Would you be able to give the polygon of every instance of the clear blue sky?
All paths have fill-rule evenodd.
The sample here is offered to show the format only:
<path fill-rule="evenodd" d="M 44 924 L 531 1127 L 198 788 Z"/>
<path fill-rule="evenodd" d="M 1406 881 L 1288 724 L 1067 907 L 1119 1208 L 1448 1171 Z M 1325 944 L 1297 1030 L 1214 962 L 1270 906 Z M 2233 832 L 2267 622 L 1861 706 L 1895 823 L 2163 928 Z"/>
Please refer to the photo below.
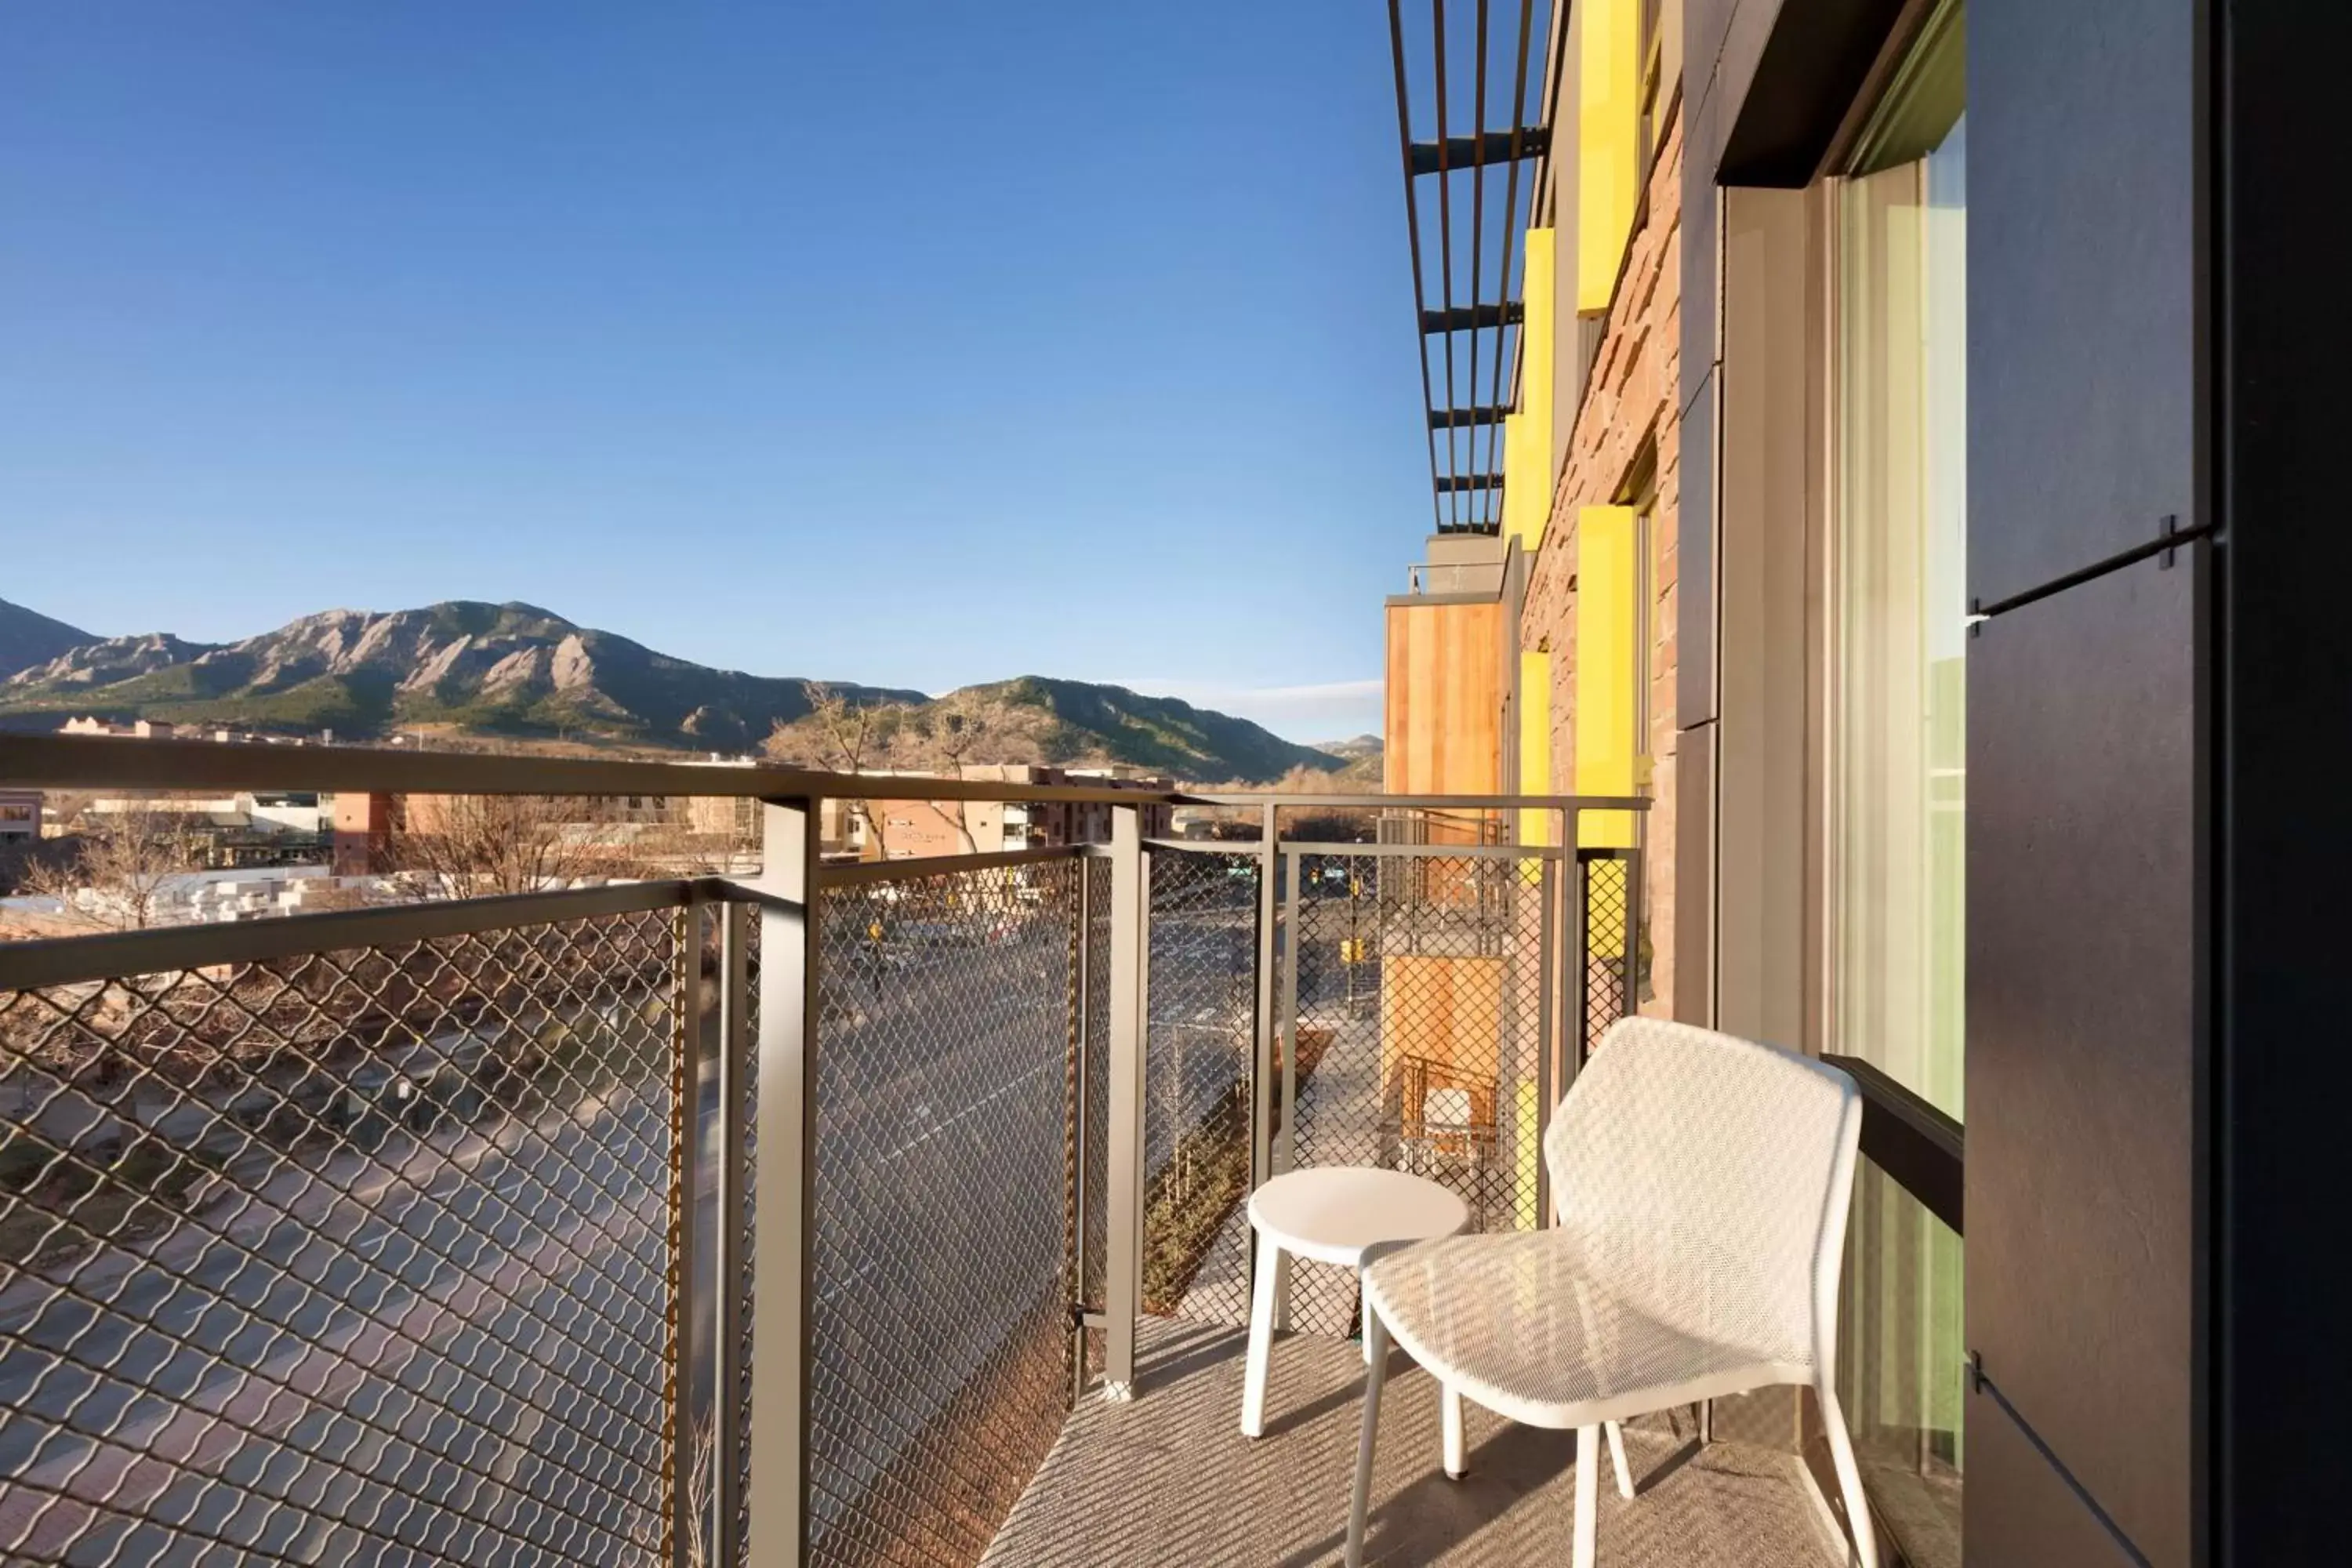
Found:
<path fill-rule="evenodd" d="M 940 689 L 1026 672 L 1128 681 L 1249 713 L 1302 739 L 1376 728 L 1381 595 L 1399 590 L 1430 517 L 1384 12 L 1368 0 L 740 5 L 78 1 L 0 7 L 0 536 L 11 541 L 0 595 L 105 634 L 161 629 L 226 641 L 331 605 L 388 609 L 455 597 L 527 600 L 688 658 L 737 668 Z"/>

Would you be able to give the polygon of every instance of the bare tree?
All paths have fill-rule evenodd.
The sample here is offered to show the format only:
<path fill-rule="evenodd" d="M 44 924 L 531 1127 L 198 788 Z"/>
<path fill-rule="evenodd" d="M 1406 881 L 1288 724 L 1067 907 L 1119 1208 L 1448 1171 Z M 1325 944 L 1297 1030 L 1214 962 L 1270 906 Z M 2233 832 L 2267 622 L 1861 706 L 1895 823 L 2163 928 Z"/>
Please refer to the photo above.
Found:
<path fill-rule="evenodd" d="M 955 779 L 963 780 L 966 759 L 989 741 L 989 727 L 986 715 L 958 694 L 950 694 L 909 721 L 929 743 L 929 751 L 944 760 Z M 970 801 L 957 800 L 951 812 L 943 812 L 958 834 L 964 853 L 976 853 L 977 844 L 969 821 Z"/>
<path fill-rule="evenodd" d="M 169 800 L 138 797 L 126 801 L 121 811 L 85 812 L 78 836 L 79 852 L 64 862 L 34 864 L 26 871 L 21 884 L 26 892 L 59 900 L 63 919 L 74 924 L 100 930 L 142 930 L 158 923 L 166 892 L 173 879 L 203 868 L 202 852 L 184 809 Z"/>
<path fill-rule="evenodd" d="M 455 899 L 534 892 L 564 887 L 587 877 L 640 877 L 651 870 L 633 838 L 617 824 L 601 820 L 593 803 L 583 797 L 541 795 L 435 795 L 410 797 L 395 816 L 389 837 L 390 863 L 401 872 L 415 875 L 437 896 Z"/>
<path fill-rule="evenodd" d="M 890 761 L 908 717 L 904 707 L 896 704 L 856 702 L 842 689 L 824 682 L 808 682 L 804 687 L 819 741 L 820 764 L 834 771 L 855 774 L 880 769 Z M 862 830 L 868 858 L 884 858 L 882 819 L 871 799 L 860 798 L 843 802 Z M 795 761 L 804 752 L 792 726 L 777 721 L 763 749 L 778 761 Z"/>

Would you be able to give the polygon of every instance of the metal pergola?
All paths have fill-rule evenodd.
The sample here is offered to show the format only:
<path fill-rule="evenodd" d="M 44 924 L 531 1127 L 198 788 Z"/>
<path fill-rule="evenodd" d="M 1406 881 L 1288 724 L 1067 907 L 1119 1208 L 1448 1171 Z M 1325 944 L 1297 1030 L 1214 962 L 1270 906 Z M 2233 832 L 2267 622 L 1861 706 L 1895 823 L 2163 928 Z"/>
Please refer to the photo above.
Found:
<path fill-rule="evenodd" d="M 1562 38 L 1551 37 L 1551 5 L 1519 0 L 1516 23 L 1494 26 L 1489 0 L 1458 0 L 1450 20 L 1446 0 L 1427 0 L 1426 26 L 1417 13 L 1408 26 L 1403 0 L 1389 0 L 1389 17 L 1436 531 L 1495 534 L 1503 517 L 1502 424 L 1515 392 L 1524 308 L 1517 237 L 1521 222 L 1520 168 L 1529 164 L 1528 204 L 1543 187 L 1558 94 Z M 1424 182 L 1434 182 L 1434 231 L 1426 230 Z M 1503 128 L 1487 125 L 1490 107 L 1509 111 Z M 1499 201 L 1489 201 L 1489 171 L 1500 171 Z M 1466 74 L 1458 66 L 1466 47 L 1473 64 Z"/>

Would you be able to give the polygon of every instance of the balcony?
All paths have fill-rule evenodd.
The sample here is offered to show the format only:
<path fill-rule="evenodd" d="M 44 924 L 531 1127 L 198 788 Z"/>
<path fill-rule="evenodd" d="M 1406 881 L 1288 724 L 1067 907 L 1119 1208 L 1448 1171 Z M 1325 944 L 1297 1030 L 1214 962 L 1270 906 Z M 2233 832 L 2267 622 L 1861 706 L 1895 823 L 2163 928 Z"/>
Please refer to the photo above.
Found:
<path fill-rule="evenodd" d="M 1549 1207 L 1536 1140 L 1587 1045 L 1640 986 L 1639 847 L 1572 848 L 1582 813 L 1641 808 L 1627 799 L 1179 797 L 1123 789 L 925 781 L 926 795 L 1107 805 L 1112 841 L 924 860 L 833 866 L 817 853 L 823 800 L 861 788 L 838 776 L 763 770 L 47 740 L 9 743 L 4 784 L 554 795 L 723 793 L 761 800 L 762 871 L 26 942 L 0 949 L 0 1559 L 55 1562 L 1091 1563 L 1330 1561 L 1343 1528 L 1362 1375 L 1353 1278 L 1304 1262 L 1292 1274 L 1263 1439 L 1236 1430 L 1251 1264 L 1241 1200 L 1268 1172 L 1377 1162 L 1446 1183 L 1488 1230 L 1532 1226 Z M 1844 1546 L 1794 1451 L 1794 1406 L 1759 1396 L 1629 1430 L 1639 1498 L 1604 1497 L 1603 1563 L 1838 1563 Z M 1469 1478 L 1443 1479 L 1430 1381 L 1402 1371 L 1391 1383 L 1373 1503 L 1373 1555 L 1394 1563 L 1564 1561 L 1570 1438 L 1471 1414 Z M 1146 841 L 1142 812 L 1182 801 L 1241 815 L 1254 840 Z M 1309 813 L 1354 812 L 1371 842 L 1295 837 Z"/>

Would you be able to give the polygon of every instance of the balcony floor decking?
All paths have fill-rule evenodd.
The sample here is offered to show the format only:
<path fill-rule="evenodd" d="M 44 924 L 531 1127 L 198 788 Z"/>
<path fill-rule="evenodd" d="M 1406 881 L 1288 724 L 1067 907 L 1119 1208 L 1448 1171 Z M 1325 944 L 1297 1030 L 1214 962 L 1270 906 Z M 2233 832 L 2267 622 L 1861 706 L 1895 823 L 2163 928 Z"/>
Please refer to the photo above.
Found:
<path fill-rule="evenodd" d="M 1134 1404 L 1112 1405 L 1092 1395 L 1076 1412 L 982 1562 L 989 1568 L 1095 1568 L 1109 1564 L 1270 1565 L 1295 1568 L 1339 1561 L 1360 1418 L 1362 1354 L 1353 1342 L 1302 1334 L 1276 1342 L 1265 1437 L 1247 1440 L 1237 1430 L 1245 1340 L 1234 1331 L 1153 1321 L 1139 1348 L 1144 1393 Z M 1442 1474 L 1435 1384 L 1398 1352 L 1384 1394 L 1366 1560 L 1392 1564 L 1549 1565 L 1570 1561 L 1573 1435 L 1515 1426 L 1473 1405 L 1465 1407 L 1471 1474 L 1457 1483 Z M 1639 1496 L 1626 1503 L 1603 1470 L 1599 1552 L 1601 1568 L 1836 1568 L 1848 1555 L 1791 1454 L 1722 1441 L 1691 1456 L 1683 1435 L 1661 1419 L 1626 1430 Z"/>

